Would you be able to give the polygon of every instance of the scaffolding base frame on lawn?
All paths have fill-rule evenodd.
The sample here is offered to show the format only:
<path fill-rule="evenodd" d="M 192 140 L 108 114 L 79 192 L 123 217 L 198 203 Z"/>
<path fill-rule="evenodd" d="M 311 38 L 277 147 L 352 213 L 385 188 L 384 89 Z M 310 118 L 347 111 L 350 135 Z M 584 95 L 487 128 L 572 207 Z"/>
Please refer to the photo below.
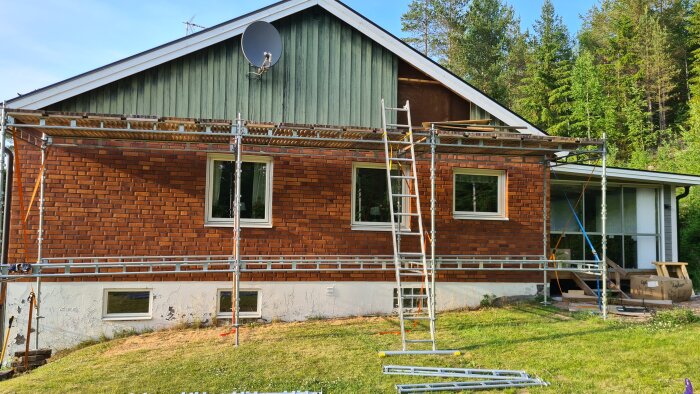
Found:
<path fill-rule="evenodd" d="M 438 122 L 428 128 L 414 129 L 416 155 L 430 157 L 430 263 L 435 272 L 464 271 L 538 271 L 544 274 L 544 298 L 548 297 L 547 273 L 559 271 L 588 273 L 602 277 L 602 314 L 607 317 L 606 283 L 607 279 L 605 222 L 606 218 L 606 139 L 571 138 L 502 132 L 455 132 L 453 127 L 442 129 Z M 46 151 L 49 146 L 82 148 L 216 152 L 226 152 L 236 155 L 235 192 L 234 208 L 240 205 L 241 152 L 244 146 L 261 148 L 276 147 L 301 148 L 292 155 L 313 156 L 306 149 L 375 151 L 382 152 L 384 144 L 380 130 L 371 128 L 263 123 L 243 120 L 240 115 L 234 120 L 191 119 L 142 116 L 52 112 L 9 109 L 3 103 L 0 109 L 0 203 L 4 203 L 7 190 L 5 145 L 8 134 L 42 150 L 42 167 L 46 162 Z M 541 157 L 543 169 L 543 254 L 538 256 L 473 256 L 437 255 L 435 251 L 438 231 L 435 224 L 436 206 L 436 160 L 441 154 L 457 154 Z M 7 234 L 2 235 L 3 249 L 0 258 L 0 277 L 3 299 L 9 281 L 37 279 L 37 318 L 35 341 L 38 349 L 42 278 L 53 278 L 134 275 L 172 275 L 202 273 L 224 273 L 232 275 L 235 341 L 238 346 L 239 310 L 239 281 L 242 273 L 311 271 L 320 272 L 367 271 L 394 272 L 393 256 L 240 256 L 241 229 L 239 209 L 234 209 L 234 224 L 232 234 L 233 251 L 230 255 L 208 256 L 142 256 L 47 258 L 43 256 L 46 166 L 40 175 L 39 224 L 37 231 L 37 260 L 9 263 L 6 251 Z M 601 185 L 602 261 L 562 260 L 549 259 L 547 193 L 547 179 L 551 168 L 562 163 L 581 163 L 601 161 L 602 167 Z M 387 139 L 400 140 L 404 135 L 401 129 L 387 131 Z M 6 220 L 4 209 L 0 209 L 3 227 Z M 4 321 L 5 307 L 0 320 Z"/>

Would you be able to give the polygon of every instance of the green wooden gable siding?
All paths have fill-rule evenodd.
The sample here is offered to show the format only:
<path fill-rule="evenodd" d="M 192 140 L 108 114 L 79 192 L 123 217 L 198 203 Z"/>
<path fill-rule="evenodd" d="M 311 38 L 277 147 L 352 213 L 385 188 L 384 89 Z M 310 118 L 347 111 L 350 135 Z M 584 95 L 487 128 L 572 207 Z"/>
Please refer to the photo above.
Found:
<path fill-rule="evenodd" d="M 283 19 L 275 23 L 283 39 L 284 52 L 278 64 L 260 79 L 249 78 L 247 73 L 253 70 L 242 55 L 239 36 L 52 105 L 46 110 L 215 119 L 235 119 L 238 112 L 247 120 L 271 122 L 377 127 L 381 125 L 380 99 L 385 98 L 392 107 L 396 104 L 398 60 L 393 54 L 343 22 L 319 8 L 314 8 Z"/>

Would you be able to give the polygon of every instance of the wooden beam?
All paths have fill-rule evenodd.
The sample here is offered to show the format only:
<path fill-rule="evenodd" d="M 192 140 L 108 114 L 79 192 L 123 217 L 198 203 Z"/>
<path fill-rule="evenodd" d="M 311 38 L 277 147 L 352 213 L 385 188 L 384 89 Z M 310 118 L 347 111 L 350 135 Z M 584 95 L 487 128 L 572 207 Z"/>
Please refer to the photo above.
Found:
<path fill-rule="evenodd" d="M 440 82 L 433 80 L 418 79 L 412 78 L 407 78 L 399 77 L 398 80 L 399 82 L 414 83 L 421 84 L 442 85 Z"/>

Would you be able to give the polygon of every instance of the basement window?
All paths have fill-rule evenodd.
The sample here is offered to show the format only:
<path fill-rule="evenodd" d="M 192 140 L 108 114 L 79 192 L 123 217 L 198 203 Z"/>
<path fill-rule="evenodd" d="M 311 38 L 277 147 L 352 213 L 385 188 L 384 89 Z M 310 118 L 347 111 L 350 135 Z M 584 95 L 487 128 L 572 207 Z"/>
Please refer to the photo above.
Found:
<path fill-rule="evenodd" d="M 272 227 L 271 215 L 272 211 L 272 159 L 268 157 L 243 156 L 241 179 L 241 227 Z M 206 225 L 222 227 L 233 227 L 235 184 L 235 156 L 227 154 L 210 154 L 207 162 L 206 211 Z"/>
<path fill-rule="evenodd" d="M 352 216 L 351 229 L 356 230 L 383 231 L 391 231 L 390 210 L 386 166 L 380 163 L 353 163 L 351 212 Z M 394 198 L 394 210 L 407 211 L 399 206 L 401 205 L 407 206 L 410 202 L 407 198 L 398 198 Z M 393 179 L 392 187 L 395 192 L 400 191 L 404 194 L 406 189 L 402 184 L 401 179 Z M 393 170 L 392 175 L 398 175 L 402 173 L 398 170 Z M 408 227 L 407 220 L 404 227 Z"/>
<path fill-rule="evenodd" d="M 453 215 L 456 219 L 506 220 L 506 178 L 505 171 L 473 169 L 454 169 Z"/>
<path fill-rule="evenodd" d="M 427 309 L 427 299 L 426 295 L 425 290 L 418 287 L 412 288 L 402 287 L 403 301 L 403 308 L 406 309 Z M 394 287 L 393 292 L 393 308 L 398 309 L 399 302 L 398 299 L 398 289 Z"/>
<path fill-rule="evenodd" d="M 259 290 L 253 290 L 247 289 L 239 291 L 240 302 L 239 311 L 239 318 L 261 318 L 261 301 Z M 232 290 L 218 290 L 217 313 L 217 317 L 226 318 L 232 318 Z"/>
<path fill-rule="evenodd" d="M 103 299 L 103 318 L 106 320 L 137 320 L 150 319 L 152 305 L 151 298 L 151 290 L 137 289 L 105 289 Z"/>

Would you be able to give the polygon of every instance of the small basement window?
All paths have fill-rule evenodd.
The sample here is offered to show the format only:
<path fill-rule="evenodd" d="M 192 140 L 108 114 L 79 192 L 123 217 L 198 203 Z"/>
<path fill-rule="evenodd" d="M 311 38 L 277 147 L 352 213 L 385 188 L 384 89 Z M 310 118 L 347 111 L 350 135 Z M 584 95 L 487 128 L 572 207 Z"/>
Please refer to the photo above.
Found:
<path fill-rule="evenodd" d="M 109 289 L 104 292 L 103 318 L 115 320 L 138 320 L 151 318 L 151 290 L 135 289 Z"/>
<path fill-rule="evenodd" d="M 239 315 L 242 318 L 261 318 L 261 313 L 259 291 L 257 290 L 242 290 L 238 293 L 240 298 Z M 221 317 L 232 318 L 232 290 L 218 290 L 218 297 L 217 316 Z"/>
<path fill-rule="evenodd" d="M 427 299 L 425 289 L 417 288 L 410 288 L 402 287 L 403 301 L 403 307 L 406 309 L 416 309 L 420 308 L 427 309 Z M 398 310 L 398 292 L 397 288 L 393 288 L 393 308 Z"/>
<path fill-rule="evenodd" d="M 505 171 L 466 169 L 454 169 L 454 202 L 453 214 L 456 219 L 472 219 L 501 220 L 506 219 L 506 178 Z"/>

